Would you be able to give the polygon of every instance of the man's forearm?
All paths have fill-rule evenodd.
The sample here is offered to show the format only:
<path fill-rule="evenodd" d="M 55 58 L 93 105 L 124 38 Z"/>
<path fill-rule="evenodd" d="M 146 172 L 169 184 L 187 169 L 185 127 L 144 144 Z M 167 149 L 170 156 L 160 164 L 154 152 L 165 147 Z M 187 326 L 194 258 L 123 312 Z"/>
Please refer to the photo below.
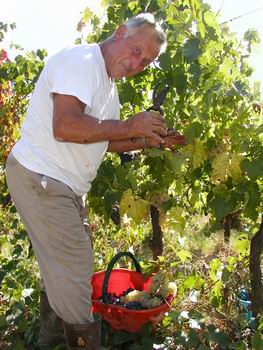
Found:
<path fill-rule="evenodd" d="M 54 120 L 53 124 L 53 128 L 56 132 L 55 136 L 57 140 L 78 143 L 91 143 L 109 140 L 109 141 L 114 140 L 123 139 L 130 136 L 130 131 L 128 127 L 125 122 L 116 120 L 108 120 L 102 121 L 85 114 L 75 117 L 73 113 L 71 115 L 64 118 L 64 122 L 60 123 L 58 127 L 55 126 L 56 121 Z"/>
<path fill-rule="evenodd" d="M 73 96 L 53 94 L 53 132 L 54 136 L 57 141 L 78 143 L 82 144 L 94 143 L 104 141 L 109 141 L 128 140 L 132 138 L 148 137 L 155 139 L 156 142 L 162 142 L 162 136 L 166 136 L 167 133 L 164 121 L 162 116 L 153 112 L 140 112 L 124 121 L 112 120 L 100 120 L 84 113 L 85 107 L 84 103 Z M 135 145 L 135 149 L 140 149 L 139 145 Z M 132 144 L 128 147 L 131 148 Z"/>
<path fill-rule="evenodd" d="M 113 141 L 109 141 L 108 150 L 106 151 L 111 152 L 116 152 L 120 153 L 123 152 L 127 152 L 137 150 L 139 150 L 147 147 L 146 142 L 145 144 L 145 140 L 142 136 L 142 138 L 136 138 L 128 139 Z"/>

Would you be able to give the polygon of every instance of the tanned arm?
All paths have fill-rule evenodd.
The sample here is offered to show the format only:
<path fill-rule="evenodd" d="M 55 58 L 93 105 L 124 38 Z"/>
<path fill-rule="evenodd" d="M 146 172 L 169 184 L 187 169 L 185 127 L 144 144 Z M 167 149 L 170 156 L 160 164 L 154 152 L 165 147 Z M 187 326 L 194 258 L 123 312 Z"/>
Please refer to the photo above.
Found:
<path fill-rule="evenodd" d="M 162 116 L 154 112 L 141 112 L 124 121 L 108 120 L 100 120 L 84 113 L 85 108 L 85 104 L 73 96 L 53 93 L 53 133 L 56 140 L 64 142 L 84 143 L 93 143 L 108 140 L 110 144 L 109 150 L 120 152 L 143 148 L 139 143 L 143 141 L 139 138 L 144 137 L 154 140 L 159 145 L 163 142 L 163 138 L 167 133 L 163 118 Z M 135 137 L 135 142 L 130 140 Z"/>

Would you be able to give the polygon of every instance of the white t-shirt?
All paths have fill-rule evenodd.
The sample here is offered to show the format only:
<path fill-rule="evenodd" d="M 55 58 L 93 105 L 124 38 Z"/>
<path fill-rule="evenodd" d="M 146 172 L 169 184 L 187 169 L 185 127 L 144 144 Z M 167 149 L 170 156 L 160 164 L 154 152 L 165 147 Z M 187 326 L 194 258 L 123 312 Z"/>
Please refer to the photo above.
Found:
<path fill-rule="evenodd" d="M 104 60 L 98 44 L 78 45 L 67 48 L 50 58 L 40 75 L 29 104 L 26 118 L 22 125 L 22 136 L 13 149 L 14 156 L 23 166 L 35 172 L 49 176 L 65 183 L 78 195 L 83 195 L 88 192 L 91 186 L 91 182 L 95 177 L 108 146 L 108 141 L 89 144 L 80 144 L 69 142 L 62 142 L 56 141 L 53 135 L 52 121 L 53 113 L 53 93 L 73 95 L 86 104 L 85 113 L 102 120 L 113 119 L 119 119 L 119 99 L 115 83 L 108 76 Z"/>

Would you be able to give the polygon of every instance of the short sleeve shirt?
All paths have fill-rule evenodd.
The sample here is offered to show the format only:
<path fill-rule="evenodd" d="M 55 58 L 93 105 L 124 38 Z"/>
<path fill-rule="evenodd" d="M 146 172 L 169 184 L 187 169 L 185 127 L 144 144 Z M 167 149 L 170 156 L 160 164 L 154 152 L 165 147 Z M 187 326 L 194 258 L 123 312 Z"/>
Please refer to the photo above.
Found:
<path fill-rule="evenodd" d="M 98 44 L 78 45 L 67 48 L 50 58 L 41 73 L 30 101 L 26 117 L 22 125 L 21 137 L 13 149 L 14 156 L 21 164 L 30 170 L 46 175 L 63 182 L 73 189 L 77 195 L 83 195 L 88 192 L 91 186 L 91 182 L 95 177 L 108 146 L 108 141 L 86 144 L 80 144 L 69 142 L 61 142 L 56 140 L 53 135 L 52 121 L 53 115 L 53 93 L 75 96 L 86 105 L 85 113 L 100 120 L 119 119 L 119 99 L 115 83 L 108 76 L 104 60 Z"/>

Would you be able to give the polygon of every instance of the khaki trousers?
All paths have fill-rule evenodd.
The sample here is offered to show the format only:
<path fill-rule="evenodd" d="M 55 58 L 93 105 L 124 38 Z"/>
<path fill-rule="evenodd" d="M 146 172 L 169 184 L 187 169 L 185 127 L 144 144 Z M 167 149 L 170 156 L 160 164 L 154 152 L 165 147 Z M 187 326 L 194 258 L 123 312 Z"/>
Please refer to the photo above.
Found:
<path fill-rule="evenodd" d="M 92 292 L 91 281 L 93 270 L 93 256 L 90 232 L 84 227 L 87 213 L 83 198 L 76 196 L 68 186 L 61 182 L 44 175 L 33 172 L 22 166 L 11 153 L 8 158 L 6 166 L 6 176 L 9 189 L 16 208 L 27 230 L 37 259 L 49 302 L 52 308 L 60 318 L 70 324 L 78 325 L 87 324 L 91 319 L 91 298 Z"/>

